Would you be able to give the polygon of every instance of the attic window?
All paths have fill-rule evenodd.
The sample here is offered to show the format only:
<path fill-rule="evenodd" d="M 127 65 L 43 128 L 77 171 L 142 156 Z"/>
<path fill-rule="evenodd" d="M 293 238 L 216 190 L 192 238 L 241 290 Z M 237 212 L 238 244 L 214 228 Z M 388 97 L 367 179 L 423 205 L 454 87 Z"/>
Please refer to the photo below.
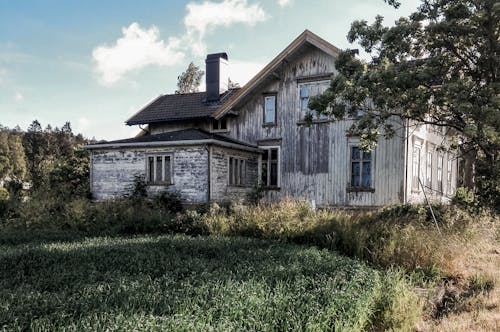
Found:
<path fill-rule="evenodd" d="M 277 107 L 276 94 L 272 94 L 268 95 L 264 95 L 264 125 L 276 125 L 277 119 Z"/>
<path fill-rule="evenodd" d="M 225 118 L 223 118 L 218 120 L 214 119 L 212 121 L 212 131 L 227 131 L 227 119 Z"/>

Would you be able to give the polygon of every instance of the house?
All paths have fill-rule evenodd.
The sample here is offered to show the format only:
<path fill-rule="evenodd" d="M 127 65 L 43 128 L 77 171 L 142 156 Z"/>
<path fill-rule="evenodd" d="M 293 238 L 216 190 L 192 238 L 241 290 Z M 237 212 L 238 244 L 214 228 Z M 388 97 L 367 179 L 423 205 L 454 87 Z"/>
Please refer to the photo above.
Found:
<path fill-rule="evenodd" d="M 162 95 L 151 102 L 126 121 L 126 125 L 139 125 L 145 134 L 132 138 L 89 145 L 92 156 L 91 189 L 95 199 L 104 199 L 123 195 L 133 182 L 135 174 L 144 176 L 150 192 L 169 190 L 178 192 L 185 203 L 223 202 L 243 199 L 257 182 L 265 189 L 265 199 L 269 201 L 290 197 L 314 201 L 317 206 L 356 206 L 373 207 L 399 202 L 417 202 L 424 200 L 424 193 L 432 200 L 447 201 L 455 193 L 458 168 L 457 156 L 441 148 L 449 143 L 444 132 L 425 125 L 419 126 L 400 121 L 397 134 L 392 139 L 380 139 L 378 146 L 372 152 L 362 152 L 359 147 L 359 137 L 348 136 L 347 130 L 355 119 L 336 121 L 318 115 L 309 126 L 304 120 L 304 115 L 315 110 L 308 110 L 309 98 L 326 90 L 331 78 L 336 72 L 334 64 L 339 49 L 306 29 L 242 88 L 228 89 L 227 67 L 229 63 L 227 53 L 209 54 L 206 59 L 206 92 Z"/>

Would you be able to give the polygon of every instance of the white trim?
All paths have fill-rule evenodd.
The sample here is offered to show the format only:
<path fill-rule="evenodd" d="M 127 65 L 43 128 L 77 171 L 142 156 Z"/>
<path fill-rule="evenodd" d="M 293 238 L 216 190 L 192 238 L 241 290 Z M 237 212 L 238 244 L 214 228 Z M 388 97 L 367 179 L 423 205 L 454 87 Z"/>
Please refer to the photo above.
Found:
<path fill-rule="evenodd" d="M 263 150 L 257 147 L 252 147 L 241 145 L 240 144 L 221 141 L 214 139 L 205 139 L 201 140 L 192 140 L 170 141 L 151 142 L 119 143 L 113 143 L 93 144 L 84 146 L 84 148 L 89 150 L 96 149 L 116 148 L 131 147 L 150 147 L 173 146 L 186 146 L 209 144 L 217 145 L 225 147 L 253 152 L 261 153 Z"/>
<path fill-rule="evenodd" d="M 160 95 L 152 100 L 146 105 L 140 109 L 140 110 L 135 113 L 125 121 L 125 125 L 126 123 L 128 126 L 128 122 L 134 117 L 140 113 L 145 109 L 162 97 L 163 97 L 163 94 L 160 94 Z M 132 124 L 134 125 L 138 125 L 143 124 L 145 123 L 142 123 L 138 124 Z M 148 123 L 147 123 L 148 125 L 150 124 Z M 131 124 L 130 126 L 132 126 Z"/>
<path fill-rule="evenodd" d="M 173 177 L 173 173 L 174 153 L 170 152 L 165 153 L 163 152 L 159 152 L 155 153 L 146 153 L 145 157 L 146 169 L 146 184 L 151 185 L 174 185 Z M 156 181 L 157 178 L 157 160 L 158 156 L 162 158 L 162 181 Z M 165 163 L 167 156 L 170 160 L 169 165 L 169 181 L 165 181 L 164 178 L 166 173 L 165 170 Z M 151 182 L 149 177 L 150 173 L 150 169 L 149 158 L 153 157 L 153 173 L 154 173 L 153 177 L 155 181 Z"/>

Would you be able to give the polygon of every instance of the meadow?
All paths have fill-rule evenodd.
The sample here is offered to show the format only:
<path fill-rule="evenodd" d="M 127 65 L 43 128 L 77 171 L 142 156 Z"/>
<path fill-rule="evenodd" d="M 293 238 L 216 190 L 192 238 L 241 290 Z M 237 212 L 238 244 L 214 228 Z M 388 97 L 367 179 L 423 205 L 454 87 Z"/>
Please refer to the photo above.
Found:
<path fill-rule="evenodd" d="M 129 237 L 97 237 L 65 242 L 43 241 L 35 243 L 0 245 L 0 327 L 4 330 L 36 330 L 40 331 L 75 330 L 169 330 L 189 331 L 226 330 L 270 331 L 281 330 L 315 330 L 358 331 L 375 328 L 393 327 L 399 329 L 409 328 L 414 321 L 406 318 L 402 321 L 393 320 L 391 311 L 404 310 L 416 299 L 398 272 L 382 273 L 360 262 L 327 250 L 276 241 L 234 237 L 167 235 L 145 235 Z M 402 292 L 409 296 L 408 301 L 401 302 Z"/>

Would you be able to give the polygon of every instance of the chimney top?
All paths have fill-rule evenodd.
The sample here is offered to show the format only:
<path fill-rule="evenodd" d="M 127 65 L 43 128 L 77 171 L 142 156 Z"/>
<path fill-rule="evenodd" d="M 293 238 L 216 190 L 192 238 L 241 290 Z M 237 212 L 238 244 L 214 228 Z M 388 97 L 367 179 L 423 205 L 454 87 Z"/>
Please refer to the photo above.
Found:
<path fill-rule="evenodd" d="M 205 80 L 206 78 L 206 100 L 209 102 L 218 101 L 220 97 L 220 94 L 225 92 L 228 88 L 228 73 L 227 69 L 228 63 L 228 55 L 224 52 L 219 53 L 208 54 L 205 61 L 206 65 Z"/>
<path fill-rule="evenodd" d="M 207 55 L 206 60 L 212 60 L 222 58 L 226 60 L 228 60 L 228 56 L 227 53 L 223 52 L 219 53 L 217 53 L 209 54 Z"/>

